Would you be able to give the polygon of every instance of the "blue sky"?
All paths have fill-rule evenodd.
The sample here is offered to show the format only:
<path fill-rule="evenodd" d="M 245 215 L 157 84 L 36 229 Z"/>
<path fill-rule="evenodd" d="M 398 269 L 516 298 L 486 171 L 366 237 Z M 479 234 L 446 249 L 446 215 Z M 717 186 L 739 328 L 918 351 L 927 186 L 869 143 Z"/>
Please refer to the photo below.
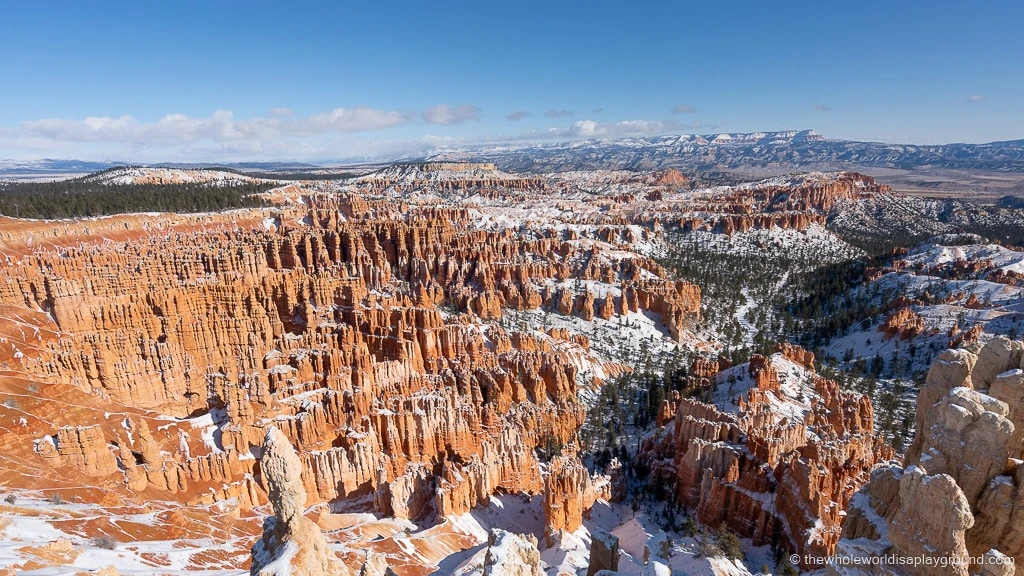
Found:
<path fill-rule="evenodd" d="M 829 137 L 911 143 L 976 142 L 1024 138 L 1024 43 L 1019 36 L 1024 9 L 1017 1 L 701 2 L 548 2 L 245 2 L 198 2 L 10 3 L 3 8 L 4 33 L 0 35 L 0 158 L 71 158 L 137 161 L 184 160 L 320 160 L 382 154 L 446 144 L 685 132 L 705 133 L 813 129 Z"/>

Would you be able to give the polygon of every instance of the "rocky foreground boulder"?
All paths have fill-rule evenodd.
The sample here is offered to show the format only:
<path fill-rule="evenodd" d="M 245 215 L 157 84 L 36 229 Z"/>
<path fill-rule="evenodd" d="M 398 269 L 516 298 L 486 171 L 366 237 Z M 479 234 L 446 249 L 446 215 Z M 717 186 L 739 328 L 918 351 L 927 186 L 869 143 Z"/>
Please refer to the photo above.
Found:
<path fill-rule="evenodd" d="M 889 466 L 878 469 L 851 502 L 837 551 L 838 565 L 827 569 L 830 576 L 855 576 L 864 574 L 957 575 L 1013 575 L 1015 565 L 1024 567 L 1024 464 L 1020 459 L 1024 446 L 1019 430 L 1024 414 L 1024 372 L 1022 366 L 1024 343 L 1000 338 L 965 349 L 947 350 L 934 361 L 917 401 L 917 433 L 905 459 L 905 468 Z M 882 557 L 920 559 L 918 564 L 879 562 Z"/>
<path fill-rule="evenodd" d="M 601 572 L 613 572 L 617 570 L 619 561 L 619 538 L 604 530 L 595 527 L 591 532 L 591 541 L 590 554 L 587 572 L 587 576 L 594 576 Z"/>
<path fill-rule="evenodd" d="M 488 545 L 482 570 L 471 573 L 475 575 L 492 576 L 544 576 L 536 538 L 531 535 L 519 535 L 499 529 L 493 529 L 489 534 Z"/>
<path fill-rule="evenodd" d="M 263 537 L 252 549 L 252 563 L 250 571 L 251 576 L 349 576 L 349 570 L 330 549 L 318 526 L 303 515 L 307 496 L 301 477 L 302 464 L 296 452 L 285 436 L 277 428 L 271 427 L 266 432 L 261 463 L 262 473 L 274 515 L 265 519 Z"/>

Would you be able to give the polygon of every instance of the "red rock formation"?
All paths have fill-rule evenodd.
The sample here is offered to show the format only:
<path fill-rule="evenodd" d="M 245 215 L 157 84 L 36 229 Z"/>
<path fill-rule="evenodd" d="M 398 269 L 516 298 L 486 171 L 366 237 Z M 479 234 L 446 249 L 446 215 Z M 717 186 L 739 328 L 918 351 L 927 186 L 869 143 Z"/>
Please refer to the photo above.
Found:
<path fill-rule="evenodd" d="M 885 191 L 860 175 L 732 190 L 691 210 L 673 199 L 686 179 L 675 173 L 621 176 L 636 186 L 595 198 L 554 197 L 552 178 L 510 176 L 485 165 L 446 164 L 408 167 L 372 174 L 337 193 L 312 193 L 296 185 L 274 192 L 288 201 L 272 208 L 215 215 L 138 215 L 57 223 L 5 222 L 0 237 L 9 264 L 0 274 L 1 334 L 21 352 L 0 351 L 15 376 L 0 378 L 0 393 L 17 394 L 26 422 L 0 426 L 0 442 L 13 452 L 0 482 L 14 488 L 55 484 L 67 476 L 103 490 L 104 497 L 203 504 L 237 501 L 241 512 L 268 502 L 259 461 L 268 423 L 272 422 L 297 449 L 308 504 L 365 496 L 378 512 L 423 520 L 466 512 L 499 492 L 539 493 L 551 482 L 551 502 L 572 501 L 573 508 L 554 523 L 567 529 L 576 523 L 579 483 L 563 482 L 569 465 L 545 480 L 533 449 L 549 438 L 565 443 L 577 432 L 585 413 L 577 395 L 578 361 L 566 351 L 588 351 L 589 340 L 571 332 L 527 333 L 504 322 L 510 310 L 545 310 L 593 322 L 637 311 L 661 320 L 659 328 L 682 342 L 699 318 L 700 289 L 671 279 L 657 262 L 630 250 L 631 245 L 658 239 L 664 222 L 687 220 L 694 226 L 738 231 L 761 227 L 802 228 L 823 221 L 822 212 L 839 201 Z M 778 389 L 778 374 L 767 368 L 756 371 L 757 387 L 744 401 L 743 418 L 703 411 L 683 400 L 666 405 L 658 420 L 667 426 L 655 444 L 670 457 L 652 462 L 653 476 L 686 485 L 710 518 L 714 501 L 728 510 L 756 513 L 757 503 L 729 481 L 704 476 L 708 467 L 721 470 L 744 486 L 778 483 L 783 473 L 832 500 L 838 492 L 802 462 L 834 466 L 844 451 L 832 445 L 859 431 L 871 414 L 823 385 L 806 422 L 774 422 L 763 405 Z M 508 216 L 519 207 L 542 201 L 563 214 L 563 222 L 532 221 L 532 216 Z M 11 317 L 41 329 L 36 339 L 7 326 Z M 801 427 L 820 429 L 820 446 L 800 440 Z M 693 369 L 696 377 L 713 378 L 728 362 Z M 755 459 L 773 463 L 772 473 L 751 469 Z M 846 455 L 856 473 L 863 454 Z M 810 365 L 811 360 L 791 349 L 793 361 Z M 793 502 L 806 503 L 808 496 L 796 489 Z M 593 496 L 584 487 L 582 511 Z M 494 202 L 496 209 L 484 210 L 481 199 Z M 37 479 L 39 468 L 57 472 Z"/>
<path fill-rule="evenodd" d="M 573 532 L 581 526 L 585 512 L 590 510 L 599 497 L 607 500 L 611 498 L 610 484 L 604 479 L 595 482 L 587 469 L 575 454 L 554 456 L 549 464 L 545 482 L 544 503 L 545 531 L 550 545 L 555 534 L 561 531 Z"/>
<path fill-rule="evenodd" d="M 985 279 L 989 281 L 1014 286 L 1024 286 L 1024 274 L 1023 274 L 1010 270 L 997 269 L 988 274 Z"/>
<path fill-rule="evenodd" d="M 951 331 L 950 335 L 949 348 L 959 348 L 968 347 L 976 343 L 981 335 L 983 330 L 983 325 L 977 324 L 965 331 L 959 331 L 956 326 Z"/>
<path fill-rule="evenodd" d="M 676 407 L 680 399 L 680 395 L 678 391 L 672 391 L 671 398 L 662 401 L 662 402 L 659 406 L 656 416 L 656 425 L 660 427 L 675 419 Z"/>
<path fill-rule="evenodd" d="M 37 452 L 57 467 L 68 467 L 79 473 L 89 476 L 106 476 L 118 471 L 117 461 L 105 439 L 103 430 L 99 426 L 81 427 L 66 426 L 59 429 L 51 441 L 39 441 L 36 447 Z"/>
<path fill-rule="evenodd" d="M 720 360 L 715 360 L 707 358 L 699 357 L 693 361 L 690 369 L 691 375 L 701 378 L 711 378 L 717 375 L 722 368 Z"/>
<path fill-rule="evenodd" d="M 678 403 L 671 431 L 645 438 L 635 464 L 648 472 L 648 483 L 653 489 L 674 484 L 677 498 L 682 504 L 696 511 L 698 521 L 714 527 L 724 525 L 757 543 L 768 543 L 780 538 L 788 548 L 802 553 L 830 555 L 839 539 L 842 511 L 876 464 L 893 456 L 891 449 L 873 435 L 873 411 L 868 398 L 841 391 L 836 383 L 810 374 L 815 392 L 809 408 L 800 409 L 796 399 L 785 397 L 772 359 L 754 355 L 747 369 L 755 384 L 739 402 L 740 411 L 734 415 L 693 399 L 683 398 Z M 785 347 L 777 356 L 812 364 L 812 355 L 796 347 Z M 792 421 L 773 407 L 779 404 L 792 404 L 804 420 Z"/>
<path fill-rule="evenodd" d="M 781 353 L 784 357 L 808 370 L 813 373 L 815 370 L 815 357 L 813 353 L 797 345 L 786 342 L 776 344 L 776 352 Z"/>
<path fill-rule="evenodd" d="M 968 298 L 964 304 L 965 308 L 978 310 L 983 309 L 987 306 L 979 300 L 976 294 L 972 293 Z"/>
<path fill-rule="evenodd" d="M 653 184 L 657 186 L 672 187 L 679 187 L 684 186 L 689 183 L 689 179 L 679 171 L 675 169 L 668 169 L 656 173 L 653 175 L 655 179 Z"/>
<path fill-rule="evenodd" d="M 770 361 L 770 359 L 758 354 L 752 355 L 748 365 L 748 372 L 755 382 L 756 388 L 759 392 L 775 391 L 779 391 L 779 379 L 777 371 Z"/>
<path fill-rule="evenodd" d="M 735 187 L 723 194 L 713 195 L 685 205 L 685 211 L 694 215 L 675 220 L 683 231 L 708 230 L 731 235 L 756 229 L 767 229 L 775 227 L 786 229 L 803 230 L 812 225 L 825 225 L 826 213 L 838 202 L 855 200 L 890 191 L 888 187 L 877 183 L 870 177 L 855 173 L 848 172 L 824 179 L 811 179 L 785 184 L 764 183 L 756 185 Z"/>
<path fill-rule="evenodd" d="M 196 218 L 160 233 L 135 230 L 130 220 L 131 241 L 74 243 L 54 237 L 56 249 L 22 253 L 18 267 L 5 268 L 0 286 L 0 306 L 35 314 L 49 331 L 19 358 L 20 371 L 45 384 L 23 428 L 0 430 L 7 445 L 29 447 L 19 461 L 44 463 L 129 498 L 171 499 L 199 505 L 235 499 L 243 510 L 266 503 L 268 495 L 255 479 L 266 423 L 272 421 L 298 450 L 309 504 L 370 494 L 379 512 L 416 519 L 464 513 L 499 491 L 540 494 L 545 482 L 533 449 L 547 437 L 566 443 L 576 433 L 586 413 L 575 390 L 579 373 L 565 350 L 587 351 L 588 339 L 568 332 L 552 334 L 567 347 L 493 323 L 511 308 L 556 310 L 588 319 L 638 311 L 661 316 L 666 332 L 679 336 L 697 319 L 700 292 L 690 284 L 666 280 L 664 269 L 646 257 L 597 257 L 593 237 L 576 245 L 547 234 L 524 235 L 513 229 L 481 230 L 467 208 L 419 206 L 355 196 L 308 196 L 293 208 L 274 209 L 274 226 L 265 228 L 260 217 L 229 216 L 242 226 Z M 5 481 L 38 487 L 26 467 L 2 473 Z M 43 402 L 49 394 L 75 400 L 75 408 L 62 414 Z M 615 224 L 617 241 L 637 240 L 643 233 Z M 598 297 L 586 281 L 606 284 L 608 291 Z M 100 221 L 101 234 L 111 234 L 110 222 Z M 80 224 L 67 229 L 89 238 Z"/>
<path fill-rule="evenodd" d="M 898 337 L 904 340 L 912 338 L 920 334 L 924 331 L 925 327 L 924 319 L 910 308 L 901 308 L 887 316 L 884 322 L 879 326 L 878 330 L 882 332 L 889 338 Z"/>

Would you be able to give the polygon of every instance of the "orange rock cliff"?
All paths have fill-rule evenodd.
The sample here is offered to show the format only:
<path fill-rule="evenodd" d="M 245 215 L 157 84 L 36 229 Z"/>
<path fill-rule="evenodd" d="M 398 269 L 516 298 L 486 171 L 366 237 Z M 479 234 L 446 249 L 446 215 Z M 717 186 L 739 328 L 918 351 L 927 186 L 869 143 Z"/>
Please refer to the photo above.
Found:
<path fill-rule="evenodd" d="M 536 448 L 572 444 L 586 414 L 580 391 L 630 367 L 591 354 L 589 337 L 564 327 L 538 329 L 510 321 L 513 313 L 537 311 L 575 322 L 602 322 L 633 314 L 654 318 L 666 338 L 683 344 L 700 320 L 700 288 L 671 278 L 653 258 L 633 246 L 657 241 L 665 224 L 730 233 L 761 227 L 807 228 L 835 202 L 888 191 L 864 176 L 846 173 L 826 182 L 767 185 L 682 202 L 677 190 L 687 179 L 673 171 L 650 176 L 643 193 L 600 197 L 579 204 L 557 179 L 503 174 L 487 164 L 448 163 L 402 167 L 361 177 L 342 193 L 320 194 L 293 185 L 274 208 L 208 215 L 134 215 L 66 222 L 2 221 L 0 313 L 0 441 L 10 452 L 0 483 L 13 489 L 39 489 L 109 506 L 161 501 L 229 510 L 226 533 L 259 536 L 258 521 L 272 507 L 278 524 L 310 533 L 294 506 L 322 512 L 354 500 L 380 515 L 430 523 L 467 512 L 499 493 L 541 494 L 548 538 L 578 529 L 594 501 L 625 498 L 620 466 L 609 479 L 593 476 L 571 450 L 542 466 Z M 726 525 L 759 544 L 781 539 L 795 550 L 831 552 L 838 540 L 843 511 L 874 465 L 893 454 L 871 437 L 873 414 L 870 402 L 814 375 L 795 412 L 778 413 L 778 403 L 792 401 L 775 366 L 783 361 L 813 372 L 813 355 L 795 346 L 781 346 L 777 355 L 734 368 L 724 359 L 695 361 L 693 373 L 706 385 L 730 370 L 746 371 L 750 386 L 730 409 L 676 396 L 656 416 L 664 431 L 645 440 L 638 461 L 651 470 L 651 483 L 670 488 L 706 525 Z M 563 222 L 517 212 L 534 201 L 560 213 Z M 267 469 L 267 446 L 288 474 Z M 273 550 L 286 532 L 265 536 L 262 550 Z M 289 500 L 282 514 L 276 485 L 288 485 Z M 331 557 L 315 556 L 315 563 L 335 570 Z M 439 196 L 409 199 L 426 186 Z M 204 567 L 229 568 L 230 559 L 220 558 Z M 411 560 L 403 574 L 427 573 Z M 352 569 L 364 561 L 343 558 Z"/>

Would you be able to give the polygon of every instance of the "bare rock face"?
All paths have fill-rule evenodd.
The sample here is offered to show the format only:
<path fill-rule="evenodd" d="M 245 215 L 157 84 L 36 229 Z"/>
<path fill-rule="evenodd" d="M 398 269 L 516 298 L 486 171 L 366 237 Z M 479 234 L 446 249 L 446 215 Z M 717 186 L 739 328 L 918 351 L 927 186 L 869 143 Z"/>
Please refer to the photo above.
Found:
<path fill-rule="evenodd" d="M 867 481 L 874 467 L 893 456 L 892 450 L 873 434 L 873 410 L 869 398 L 839 390 L 838 384 L 812 373 L 813 355 L 796 346 L 783 345 L 773 357 L 753 356 L 746 370 L 751 386 L 735 401 L 739 411 L 732 412 L 691 398 L 679 399 L 671 425 L 644 440 L 634 465 L 645 470 L 652 491 L 674 486 L 679 503 L 695 510 L 698 521 L 712 527 L 724 526 L 759 545 L 778 542 L 802 554 L 826 556 L 832 553 L 840 537 L 844 509 L 858 489 Z M 778 367 L 801 366 L 809 401 L 786 395 L 795 383 L 783 386 Z M 778 406 L 789 406 L 788 413 Z"/>
<path fill-rule="evenodd" d="M 1013 425 L 1006 417 L 1008 410 L 1005 404 L 991 397 L 967 388 L 959 387 L 950 391 L 945 397 L 930 408 L 924 420 L 924 426 L 916 435 L 920 438 L 921 454 L 912 453 L 907 455 L 907 463 L 920 463 L 934 474 L 948 474 L 962 490 L 970 505 L 975 505 L 989 479 L 1004 472 L 1008 461 L 1007 441 L 1013 432 Z"/>
<path fill-rule="evenodd" d="M 1006 442 L 1010 457 L 1018 459 L 1024 459 L 1024 370 L 1017 368 L 999 374 L 995 376 L 989 389 L 989 395 L 1007 405 L 1008 412 L 1007 417 L 1015 427 L 1010 439 Z"/>
<path fill-rule="evenodd" d="M 610 488 L 607 482 L 596 483 L 592 479 L 589 471 L 575 454 L 555 456 L 549 464 L 549 473 L 546 479 L 544 504 L 545 532 L 550 541 L 555 534 L 563 530 L 570 532 L 577 530 L 582 524 L 584 513 L 591 508 L 599 497 L 610 498 Z"/>
<path fill-rule="evenodd" d="M 105 439 L 103 430 L 100 426 L 78 427 L 67 426 L 60 429 L 57 433 L 54 440 L 55 450 L 48 449 L 54 445 L 41 445 L 41 452 L 49 458 L 57 460 L 88 476 L 104 476 L 116 472 L 118 468 L 116 459 Z"/>
<path fill-rule="evenodd" d="M 977 361 L 977 356 L 969 351 L 961 349 L 950 349 L 941 353 L 932 363 L 926 381 L 926 385 L 921 388 L 917 399 L 916 422 L 916 429 L 921 430 L 926 426 L 924 421 L 929 409 L 951 390 L 958 387 L 973 388 L 971 381 L 971 374 Z M 914 460 L 922 451 L 920 443 L 924 441 L 924 437 L 917 435 L 908 450 L 907 455 L 908 460 Z"/>
<path fill-rule="evenodd" d="M 883 186 L 856 173 L 731 189 L 698 201 L 693 215 L 680 216 L 679 174 L 625 175 L 636 180 L 615 194 L 579 194 L 580 186 L 555 176 L 515 176 L 488 165 L 443 163 L 399 167 L 356 178 L 339 190 L 295 184 L 276 190 L 273 207 L 196 215 L 125 215 L 95 220 L 48 222 L 6 221 L 1 239 L 10 264 L 0 271 L 0 304 L 4 309 L 0 335 L 19 346 L 0 351 L 19 377 L 42 386 L 34 393 L 8 379 L 23 406 L 26 424 L 0 427 L 0 443 L 12 452 L 2 481 L 37 486 L 40 466 L 120 499 L 178 502 L 185 507 L 235 501 L 243 512 L 270 500 L 258 458 L 272 421 L 297 451 L 306 498 L 293 506 L 371 496 L 375 512 L 429 522 L 485 504 L 494 492 L 542 494 L 547 483 L 534 449 L 550 437 L 566 444 L 578 431 L 586 414 L 579 393 L 581 356 L 608 378 L 629 368 L 592 353 L 578 323 L 598 325 L 635 313 L 660 317 L 664 335 L 685 345 L 700 317 L 700 289 L 672 279 L 663 267 L 632 244 L 655 242 L 666 228 L 678 225 L 732 231 L 778 226 L 796 230 L 822 221 L 833 203 L 885 191 Z M 839 509 L 876 456 L 873 444 L 855 438 L 871 426 L 870 406 L 825 386 L 807 421 L 772 422 L 767 409 L 779 375 L 766 369 L 737 421 L 670 403 L 658 417 L 665 426 L 655 473 L 670 491 L 678 477 L 700 500 L 709 519 L 719 504 L 736 524 L 766 542 L 776 516 L 793 523 L 793 539 L 802 539 L 809 522 L 824 518 L 823 546 L 828 546 Z M 511 322 L 513 313 L 571 315 L 574 328 L 541 334 L 534 322 Z M 589 498 L 581 483 L 567 482 L 552 490 L 552 501 L 565 497 L 586 509 Z M 759 502 L 775 482 L 788 485 L 776 515 Z M 693 372 L 698 379 L 711 379 L 729 364 L 720 358 Z M 535 203 L 556 216 L 536 220 L 514 208 Z M 783 351 L 796 364 L 810 365 L 810 353 L 791 348 Z M 25 319 L 40 328 L 38 338 L 14 334 Z M 821 429 L 818 442 L 807 443 L 800 434 Z M 560 523 L 575 525 L 576 504 Z M 987 498 L 1009 498 L 1001 488 Z"/>
<path fill-rule="evenodd" d="M 999 338 L 966 350 L 947 350 L 935 360 L 919 396 L 917 419 L 919 426 L 913 443 L 906 456 L 906 471 L 894 466 L 877 471 L 851 502 L 837 554 L 851 558 L 888 555 L 945 558 L 953 562 L 941 572 L 965 576 L 969 574 L 1011 574 L 1024 560 L 1024 466 L 1020 459 L 1022 438 L 1015 428 L 1020 416 L 1022 343 Z M 934 565 L 904 567 L 907 573 L 917 575 L 936 574 Z M 970 565 L 964 559 L 983 556 L 993 561 L 987 565 Z M 847 568 L 842 574 L 875 574 Z M 828 574 L 839 574 L 831 567 Z"/>
<path fill-rule="evenodd" d="M 993 477 L 985 487 L 977 503 L 974 518 L 974 525 L 967 533 L 967 548 L 973 553 L 990 550 L 1001 555 L 1012 557 L 1016 566 L 1021 566 L 1021 562 L 1024 557 L 1024 466 L 1016 459 L 1007 473 Z"/>
<path fill-rule="evenodd" d="M 544 576 L 541 566 L 541 561 L 536 539 L 531 536 L 517 535 L 503 530 L 495 529 L 489 534 L 487 550 L 484 563 L 483 576 Z"/>
<path fill-rule="evenodd" d="M 650 312 L 661 315 L 667 335 L 678 337 L 699 317 L 700 293 L 694 285 L 670 280 L 658 262 L 599 240 L 629 241 L 651 233 L 625 219 L 578 231 L 579 241 L 564 240 L 559 229 L 480 229 L 467 208 L 411 205 L 353 195 L 312 196 L 269 214 L 215 215 L 177 225 L 146 221 L 144 230 L 118 219 L 100 222 L 103 242 L 88 243 L 79 223 L 53 250 L 27 251 L 18 267 L 5 269 L 0 304 L 48 311 L 53 334 L 21 363 L 32 379 L 58 383 L 95 398 L 95 409 L 126 414 L 125 420 L 70 413 L 59 419 L 41 418 L 24 432 L 33 451 L 51 467 L 81 473 L 126 495 L 161 492 L 161 498 L 201 504 L 236 499 L 244 509 L 266 503 L 266 493 L 251 479 L 266 420 L 275 420 L 296 448 L 304 468 L 303 482 L 311 503 L 372 493 L 378 512 L 416 519 L 464 513 L 499 491 L 541 494 L 545 482 L 533 450 L 545 437 L 567 443 L 586 417 L 576 389 L 582 377 L 571 356 L 589 353 L 586 337 L 566 332 L 559 347 L 528 329 L 490 322 L 514 310 L 560 312 L 593 322 L 625 313 Z M 494 185 L 509 193 L 538 184 L 531 179 L 489 180 L 493 174 L 472 185 L 456 178 L 453 190 Z M 439 173 L 469 175 L 489 167 L 452 168 L 431 166 L 412 169 L 413 180 Z M 600 359 L 607 374 L 621 373 L 624 366 Z M 178 417 L 169 424 L 155 420 L 153 413 Z M 585 286 L 603 284 L 600 295 Z"/>
<path fill-rule="evenodd" d="M 260 461 L 263 476 L 274 515 L 265 521 L 263 538 L 253 547 L 250 574 L 258 576 L 349 576 L 349 571 L 328 546 L 326 540 L 317 525 L 303 515 L 307 496 L 302 481 L 302 463 L 289 441 L 277 428 L 272 427 L 267 430 L 263 447 L 263 455 Z"/>
<path fill-rule="evenodd" d="M 855 199 L 889 191 L 887 186 L 879 184 L 867 176 L 846 172 L 824 181 L 807 181 L 791 185 L 781 185 L 770 184 L 734 190 L 727 194 L 714 197 L 702 206 L 698 204 L 694 209 L 706 213 L 699 217 L 683 218 L 678 225 L 685 230 L 705 229 L 730 234 L 756 229 L 780 228 L 802 230 L 813 224 L 824 224 L 826 212 L 839 201 Z"/>
<path fill-rule="evenodd" d="M 950 558 L 958 561 L 959 566 L 950 566 L 950 575 L 967 576 L 965 532 L 975 523 L 967 500 L 953 478 L 944 474 L 929 475 L 922 467 L 910 466 L 900 479 L 900 504 L 889 525 L 889 537 L 894 547 L 906 556 L 927 556 L 935 558 Z M 915 574 L 931 574 L 935 568 L 930 566 L 924 569 L 910 571 Z"/>
<path fill-rule="evenodd" d="M 596 527 L 591 533 L 592 541 L 591 539 L 590 557 L 587 572 L 587 576 L 594 576 L 599 572 L 603 570 L 614 571 L 618 570 L 619 552 L 619 541 L 618 537 Z"/>

